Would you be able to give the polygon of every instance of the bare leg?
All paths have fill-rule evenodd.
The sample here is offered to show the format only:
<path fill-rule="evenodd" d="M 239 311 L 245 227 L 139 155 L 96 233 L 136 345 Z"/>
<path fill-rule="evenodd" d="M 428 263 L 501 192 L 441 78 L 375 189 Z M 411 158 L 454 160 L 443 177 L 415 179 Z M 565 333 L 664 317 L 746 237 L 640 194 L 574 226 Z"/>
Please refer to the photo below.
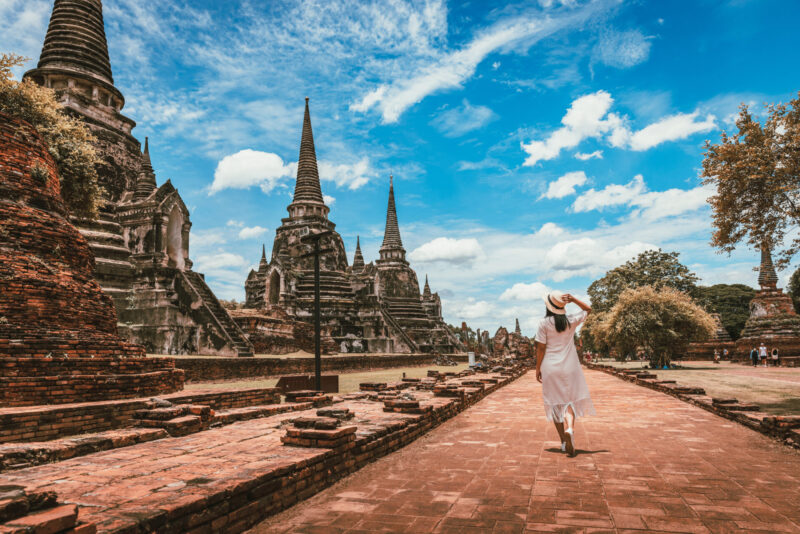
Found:
<path fill-rule="evenodd" d="M 559 435 L 561 443 L 565 443 L 564 424 L 560 423 L 554 420 L 554 423 Z"/>
<path fill-rule="evenodd" d="M 565 438 L 567 455 L 571 457 L 575 456 L 574 446 L 573 441 L 573 435 L 575 415 L 572 406 L 568 406 L 565 412 L 564 417 L 565 424 L 566 428 L 565 432 L 566 440 Z"/>

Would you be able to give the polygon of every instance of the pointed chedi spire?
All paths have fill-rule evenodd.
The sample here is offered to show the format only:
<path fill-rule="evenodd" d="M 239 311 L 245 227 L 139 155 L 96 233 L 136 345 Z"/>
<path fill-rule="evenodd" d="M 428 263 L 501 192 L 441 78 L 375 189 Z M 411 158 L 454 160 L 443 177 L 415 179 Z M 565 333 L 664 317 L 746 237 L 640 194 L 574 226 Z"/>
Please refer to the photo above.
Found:
<path fill-rule="evenodd" d="M 297 170 L 296 183 L 293 201 L 288 208 L 291 217 L 298 217 L 314 215 L 321 215 L 327 218 L 328 210 L 324 203 L 321 188 L 310 116 L 308 96 L 306 97 L 304 118 L 302 130 L 301 141 Z"/>
<path fill-rule="evenodd" d="M 104 27 L 102 4 L 101 0 L 55 0 L 54 6 L 37 68 L 41 70 L 48 69 L 68 70 L 99 79 L 113 86 L 113 78 L 109 58 L 107 42 Z"/>
<path fill-rule="evenodd" d="M 432 298 L 432 293 L 429 285 L 427 273 L 426 275 L 423 293 L 423 298 L 428 299 Z"/>
<path fill-rule="evenodd" d="M 763 244 L 761 248 L 761 264 L 760 264 L 758 281 L 762 290 L 775 289 L 777 288 L 778 277 L 772 262 L 770 248 L 767 244 Z"/>
<path fill-rule="evenodd" d="M 137 181 L 136 190 L 134 196 L 134 200 L 142 200 L 149 197 L 153 191 L 157 190 L 157 186 L 155 174 L 153 169 L 149 152 L 149 138 L 145 137 L 145 146 L 141 162 L 141 170 Z"/>
<path fill-rule="evenodd" d="M 357 236 L 357 244 L 356 249 L 354 254 L 354 258 L 352 267 L 353 272 L 360 272 L 364 270 L 365 264 L 361 249 L 360 248 L 360 236 Z"/>
<path fill-rule="evenodd" d="M 521 330 L 518 318 L 516 319 L 515 332 L 515 333 L 521 335 Z"/>
<path fill-rule="evenodd" d="M 262 244 L 262 254 L 259 265 L 259 272 L 265 272 L 268 266 L 268 263 L 266 257 L 265 244 Z"/>
<path fill-rule="evenodd" d="M 396 260 L 405 261 L 405 250 L 403 246 L 400 234 L 396 210 L 393 186 L 393 176 L 390 175 L 390 186 L 384 239 L 380 251 L 381 260 L 385 261 Z"/>

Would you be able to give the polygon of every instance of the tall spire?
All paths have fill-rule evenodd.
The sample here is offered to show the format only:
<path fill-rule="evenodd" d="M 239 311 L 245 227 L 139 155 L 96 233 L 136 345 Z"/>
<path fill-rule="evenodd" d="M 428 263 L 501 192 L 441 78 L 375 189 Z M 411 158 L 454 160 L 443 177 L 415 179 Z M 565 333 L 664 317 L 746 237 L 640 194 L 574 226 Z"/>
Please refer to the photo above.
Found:
<path fill-rule="evenodd" d="M 354 272 L 360 272 L 364 269 L 365 265 L 364 259 L 360 247 L 360 238 L 361 237 L 357 236 L 357 244 L 356 248 L 352 267 Z"/>
<path fill-rule="evenodd" d="M 37 69 L 56 68 L 79 72 L 97 78 L 113 86 L 113 79 L 105 34 L 101 0 L 55 0 L 49 25 Z"/>
<path fill-rule="evenodd" d="M 141 156 L 141 170 L 137 182 L 134 197 L 135 200 L 141 200 L 149 197 L 153 191 L 157 190 L 157 184 L 155 174 L 152 165 L 149 152 L 149 138 L 146 136 L 144 152 Z"/>
<path fill-rule="evenodd" d="M 763 244 L 761 248 L 761 264 L 760 264 L 758 281 L 762 290 L 767 289 L 776 289 L 777 287 L 778 278 L 772 262 L 770 248 L 767 244 Z"/>
<path fill-rule="evenodd" d="M 321 189 L 311 123 L 309 108 L 309 100 L 306 96 L 305 107 L 305 112 L 302 130 L 301 142 L 297 172 L 296 185 L 293 202 L 313 202 L 324 203 Z"/>
<path fill-rule="evenodd" d="M 424 298 L 428 299 L 432 297 L 432 293 L 429 285 L 428 278 L 427 274 L 426 273 L 425 283 L 423 293 L 423 298 Z"/>
<path fill-rule="evenodd" d="M 259 265 L 259 271 L 261 272 L 265 272 L 268 266 L 267 260 L 266 257 L 265 244 L 262 243 L 262 254 Z"/>
<path fill-rule="evenodd" d="M 521 330 L 518 318 L 516 319 L 515 332 L 516 334 L 520 334 L 521 336 Z"/>
<path fill-rule="evenodd" d="M 405 260 L 405 252 L 400 235 L 396 211 L 393 184 L 393 176 L 390 175 L 390 186 L 386 222 L 384 239 L 380 251 L 382 260 L 396 259 Z"/>

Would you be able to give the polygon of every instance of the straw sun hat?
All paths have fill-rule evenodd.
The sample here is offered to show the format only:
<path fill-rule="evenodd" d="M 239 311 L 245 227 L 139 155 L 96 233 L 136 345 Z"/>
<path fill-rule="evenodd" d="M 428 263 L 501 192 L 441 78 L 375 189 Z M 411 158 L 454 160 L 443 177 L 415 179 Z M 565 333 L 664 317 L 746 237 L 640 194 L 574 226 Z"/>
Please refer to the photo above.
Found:
<path fill-rule="evenodd" d="M 564 293 L 555 289 L 543 297 L 543 299 L 548 310 L 557 315 L 566 315 L 565 307 L 566 303 L 564 300 Z"/>

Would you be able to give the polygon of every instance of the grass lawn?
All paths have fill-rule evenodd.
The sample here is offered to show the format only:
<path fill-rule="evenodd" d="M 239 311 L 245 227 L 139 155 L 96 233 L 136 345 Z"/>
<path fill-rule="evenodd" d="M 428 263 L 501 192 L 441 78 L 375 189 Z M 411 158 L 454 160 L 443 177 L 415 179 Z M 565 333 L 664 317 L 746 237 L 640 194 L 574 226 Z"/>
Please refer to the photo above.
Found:
<path fill-rule="evenodd" d="M 748 366 L 736 363 L 723 362 L 718 365 L 705 361 L 678 362 L 682 368 L 669 370 L 651 370 L 661 379 L 675 380 L 682 385 L 704 388 L 708 395 L 714 397 L 735 398 L 743 402 L 752 403 L 760 406 L 763 412 L 778 415 L 800 415 L 800 368 L 768 368 Z M 644 368 L 647 363 L 603 361 L 599 363 L 610 364 L 620 368 Z"/>
<path fill-rule="evenodd" d="M 436 366 L 432 365 L 415 367 L 402 367 L 387 369 L 343 373 L 339 373 L 339 393 L 346 393 L 359 391 L 359 384 L 363 382 L 395 382 L 400 380 L 405 372 L 405 377 L 416 378 L 424 378 L 429 370 L 437 370 L 441 372 L 458 372 L 468 368 L 468 363 L 463 363 L 456 366 Z M 195 390 L 218 390 L 241 389 L 252 387 L 273 387 L 278 383 L 278 378 L 268 378 L 264 379 L 227 381 L 214 383 L 204 382 L 187 384 L 184 389 L 188 392 Z"/>

